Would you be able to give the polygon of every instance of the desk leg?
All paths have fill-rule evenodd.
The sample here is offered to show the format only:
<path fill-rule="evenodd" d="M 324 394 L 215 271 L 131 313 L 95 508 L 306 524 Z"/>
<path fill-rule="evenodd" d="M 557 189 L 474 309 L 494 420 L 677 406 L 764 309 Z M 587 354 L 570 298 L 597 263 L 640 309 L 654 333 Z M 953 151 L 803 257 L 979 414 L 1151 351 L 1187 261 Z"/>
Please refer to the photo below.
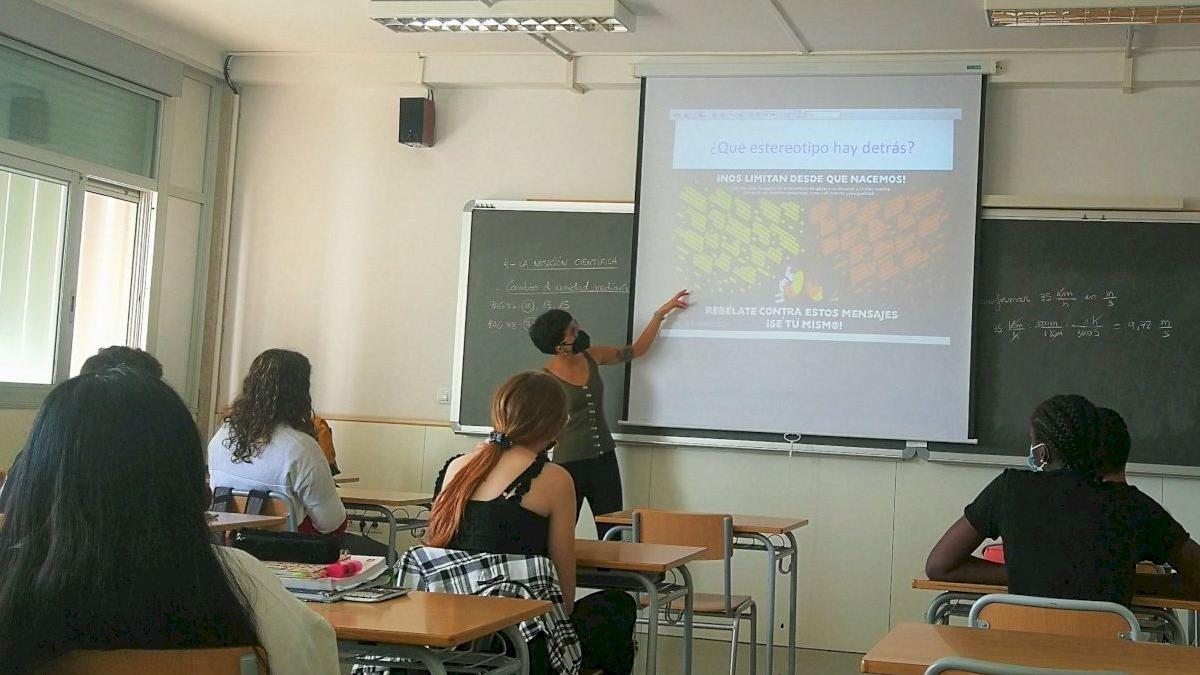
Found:
<path fill-rule="evenodd" d="M 789 606 L 788 639 L 789 648 L 788 657 L 788 675 L 795 675 L 796 669 L 796 643 L 797 621 L 798 583 L 798 547 L 797 542 L 792 532 L 787 532 L 786 536 L 790 549 L 791 567 L 789 571 Z"/>
<path fill-rule="evenodd" d="M 684 613 L 683 640 L 683 675 L 691 675 L 694 619 L 694 584 L 690 572 L 684 564 L 678 568 L 683 576 L 686 590 Z"/>
<path fill-rule="evenodd" d="M 656 671 L 657 653 L 657 638 L 660 616 L 659 595 L 655 582 L 638 576 L 643 579 L 649 600 L 648 608 L 649 612 L 647 627 L 646 670 L 645 675 L 654 675 Z"/>
<path fill-rule="evenodd" d="M 765 615 L 768 620 L 768 628 L 765 638 L 765 644 L 766 652 L 765 656 L 766 670 L 767 675 L 774 675 L 773 667 L 774 653 L 774 624 L 776 604 L 776 566 L 779 554 L 774 543 L 769 536 L 757 533 L 747 533 L 740 536 L 760 542 L 762 546 L 759 550 L 765 550 L 767 554 L 767 591 Z M 794 664 L 794 624 L 792 636 L 789 643 L 793 648 L 789 664 Z"/>

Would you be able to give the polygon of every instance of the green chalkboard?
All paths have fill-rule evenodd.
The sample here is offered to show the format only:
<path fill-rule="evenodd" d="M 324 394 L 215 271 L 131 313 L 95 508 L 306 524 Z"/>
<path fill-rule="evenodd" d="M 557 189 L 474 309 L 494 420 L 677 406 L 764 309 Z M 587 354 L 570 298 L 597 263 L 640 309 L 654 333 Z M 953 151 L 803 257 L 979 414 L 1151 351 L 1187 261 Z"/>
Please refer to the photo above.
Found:
<path fill-rule="evenodd" d="M 930 453 L 1024 456 L 1028 448 L 1028 416 L 1040 401 L 1057 393 L 1075 393 L 1118 411 L 1126 420 L 1133 439 L 1130 464 L 1187 467 L 1200 466 L 1200 308 L 1196 293 L 1200 286 L 1200 224 L 1151 222 L 990 220 L 984 220 L 979 231 L 973 363 L 973 423 L 978 445 L 930 444 Z"/>
<path fill-rule="evenodd" d="M 472 432 L 490 428 L 490 398 L 495 389 L 517 371 L 542 369 L 548 357 L 534 347 L 528 335 L 528 327 L 540 313 L 553 308 L 567 309 L 589 333 L 595 345 L 622 345 L 628 342 L 634 223 L 633 205 L 560 202 L 477 202 L 468 203 L 464 216 L 451 420 L 456 430 Z M 605 409 L 611 428 L 615 428 L 624 403 L 626 368 L 601 368 L 605 386 Z"/>

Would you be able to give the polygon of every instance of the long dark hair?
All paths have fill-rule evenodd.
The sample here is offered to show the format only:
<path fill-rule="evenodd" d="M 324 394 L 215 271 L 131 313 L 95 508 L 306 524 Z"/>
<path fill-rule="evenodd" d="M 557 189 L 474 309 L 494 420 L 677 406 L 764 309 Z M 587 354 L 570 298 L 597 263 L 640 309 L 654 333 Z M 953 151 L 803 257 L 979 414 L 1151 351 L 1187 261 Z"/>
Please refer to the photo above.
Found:
<path fill-rule="evenodd" d="M 245 379 L 241 391 L 224 420 L 229 426 L 229 434 L 224 444 L 231 449 L 234 462 L 246 462 L 260 455 L 264 445 L 270 442 L 272 432 L 277 425 L 284 424 L 315 438 L 316 434 L 312 419 L 313 412 L 310 390 L 311 364 L 305 356 L 297 352 L 280 349 L 268 349 L 255 358 Z"/>
<path fill-rule="evenodd" d="M 1056 395 L 1042 402 L 1031 415 L 1030 423 L 1035 440 L 1046 445 L 1066 466 L 1091 477 L 1098 477 L 1101 460 L 1100 416 L 1097 407 L 1085 397 L 1077 395 Z"/>
<path fill-rule="evenodd" d="M 514 444 L 526 445 L 530 443 L 551 440 L 561 431 L 568 418 L 569 404 L 565 391 L 554 376 L 537 372 L 524 372 L 510 378 L 495 393 L 492 400 L 491 418 L 494 429 L 500 432 Z M 457 533 L 467 503 L 479 485 L 497 465 L 504 448 L 495 441 L 489 440 L 480 444 L 478 453 L 457 472 L 450 483 L 445 486 L 432 505 L 426 542 L 430 546 L 445 547 Z"/>
<path fill-rule="evenodd" d="M 260 645 L 246 597 L 211 544 L 204 511 L 209 497 L 205 479 L 205 459 L 198 431 L 184 403 L 168 385 L 122 367 L 70 379 L 50 392 L 33 426 L 19 462 L 4 488 L 7 499 L 5 519 L 0 531 L 0 662 L 5 673 L 26 673 L 67 652 L 79 649 L 162 649 Z"/>

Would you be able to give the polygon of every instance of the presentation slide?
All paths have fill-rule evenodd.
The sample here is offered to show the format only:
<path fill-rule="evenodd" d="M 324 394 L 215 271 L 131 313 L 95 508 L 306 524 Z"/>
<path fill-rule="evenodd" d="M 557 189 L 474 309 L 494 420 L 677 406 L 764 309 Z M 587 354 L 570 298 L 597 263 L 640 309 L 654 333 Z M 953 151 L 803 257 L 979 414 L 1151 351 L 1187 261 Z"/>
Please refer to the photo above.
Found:
<path fill-rule="evenodd" d="M 648 78 L 644 94 L 634 310 L 636 332 L 665 298 L 684 287 L 692 292 L 692 307 L 671 317 L 650 357 L 632 365 L 627 420 L 637 425 L 913 440 L 963 441 L 968 438 L 972 300 L 978 199 L 982 75 L 942 76 L 714 78 Z"/>

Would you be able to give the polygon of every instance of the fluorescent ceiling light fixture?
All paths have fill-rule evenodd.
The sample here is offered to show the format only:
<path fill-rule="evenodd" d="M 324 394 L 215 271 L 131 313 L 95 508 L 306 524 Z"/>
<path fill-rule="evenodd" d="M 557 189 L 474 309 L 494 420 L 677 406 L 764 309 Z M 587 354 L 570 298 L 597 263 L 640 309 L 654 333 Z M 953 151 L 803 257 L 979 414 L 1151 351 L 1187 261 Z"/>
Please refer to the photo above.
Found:
<path fill-rule="evenodd" d="M 1090 2 L 1086 0 L 987 0 L 985 4 L 990 26 L 1003 27 L 1048 26 L 1057 25 L 1147 25 L 1200 24 L 1200 4 L 1164 4 L 1160 2 L 1140 2 L 1136 0 L 1126 0 L 1120 3 L 1106 2 Z"/>
<path fill-rule="evenodd" d="M 393 31 L 403 33 L 523 33 L 544 34 L 578 32 L 626 33 L 634 30 L 635 16 L 617 0 L 497 0 L 487 3 L 477 0 L 370 0 L 368 12 L 370 18 Z"/>

